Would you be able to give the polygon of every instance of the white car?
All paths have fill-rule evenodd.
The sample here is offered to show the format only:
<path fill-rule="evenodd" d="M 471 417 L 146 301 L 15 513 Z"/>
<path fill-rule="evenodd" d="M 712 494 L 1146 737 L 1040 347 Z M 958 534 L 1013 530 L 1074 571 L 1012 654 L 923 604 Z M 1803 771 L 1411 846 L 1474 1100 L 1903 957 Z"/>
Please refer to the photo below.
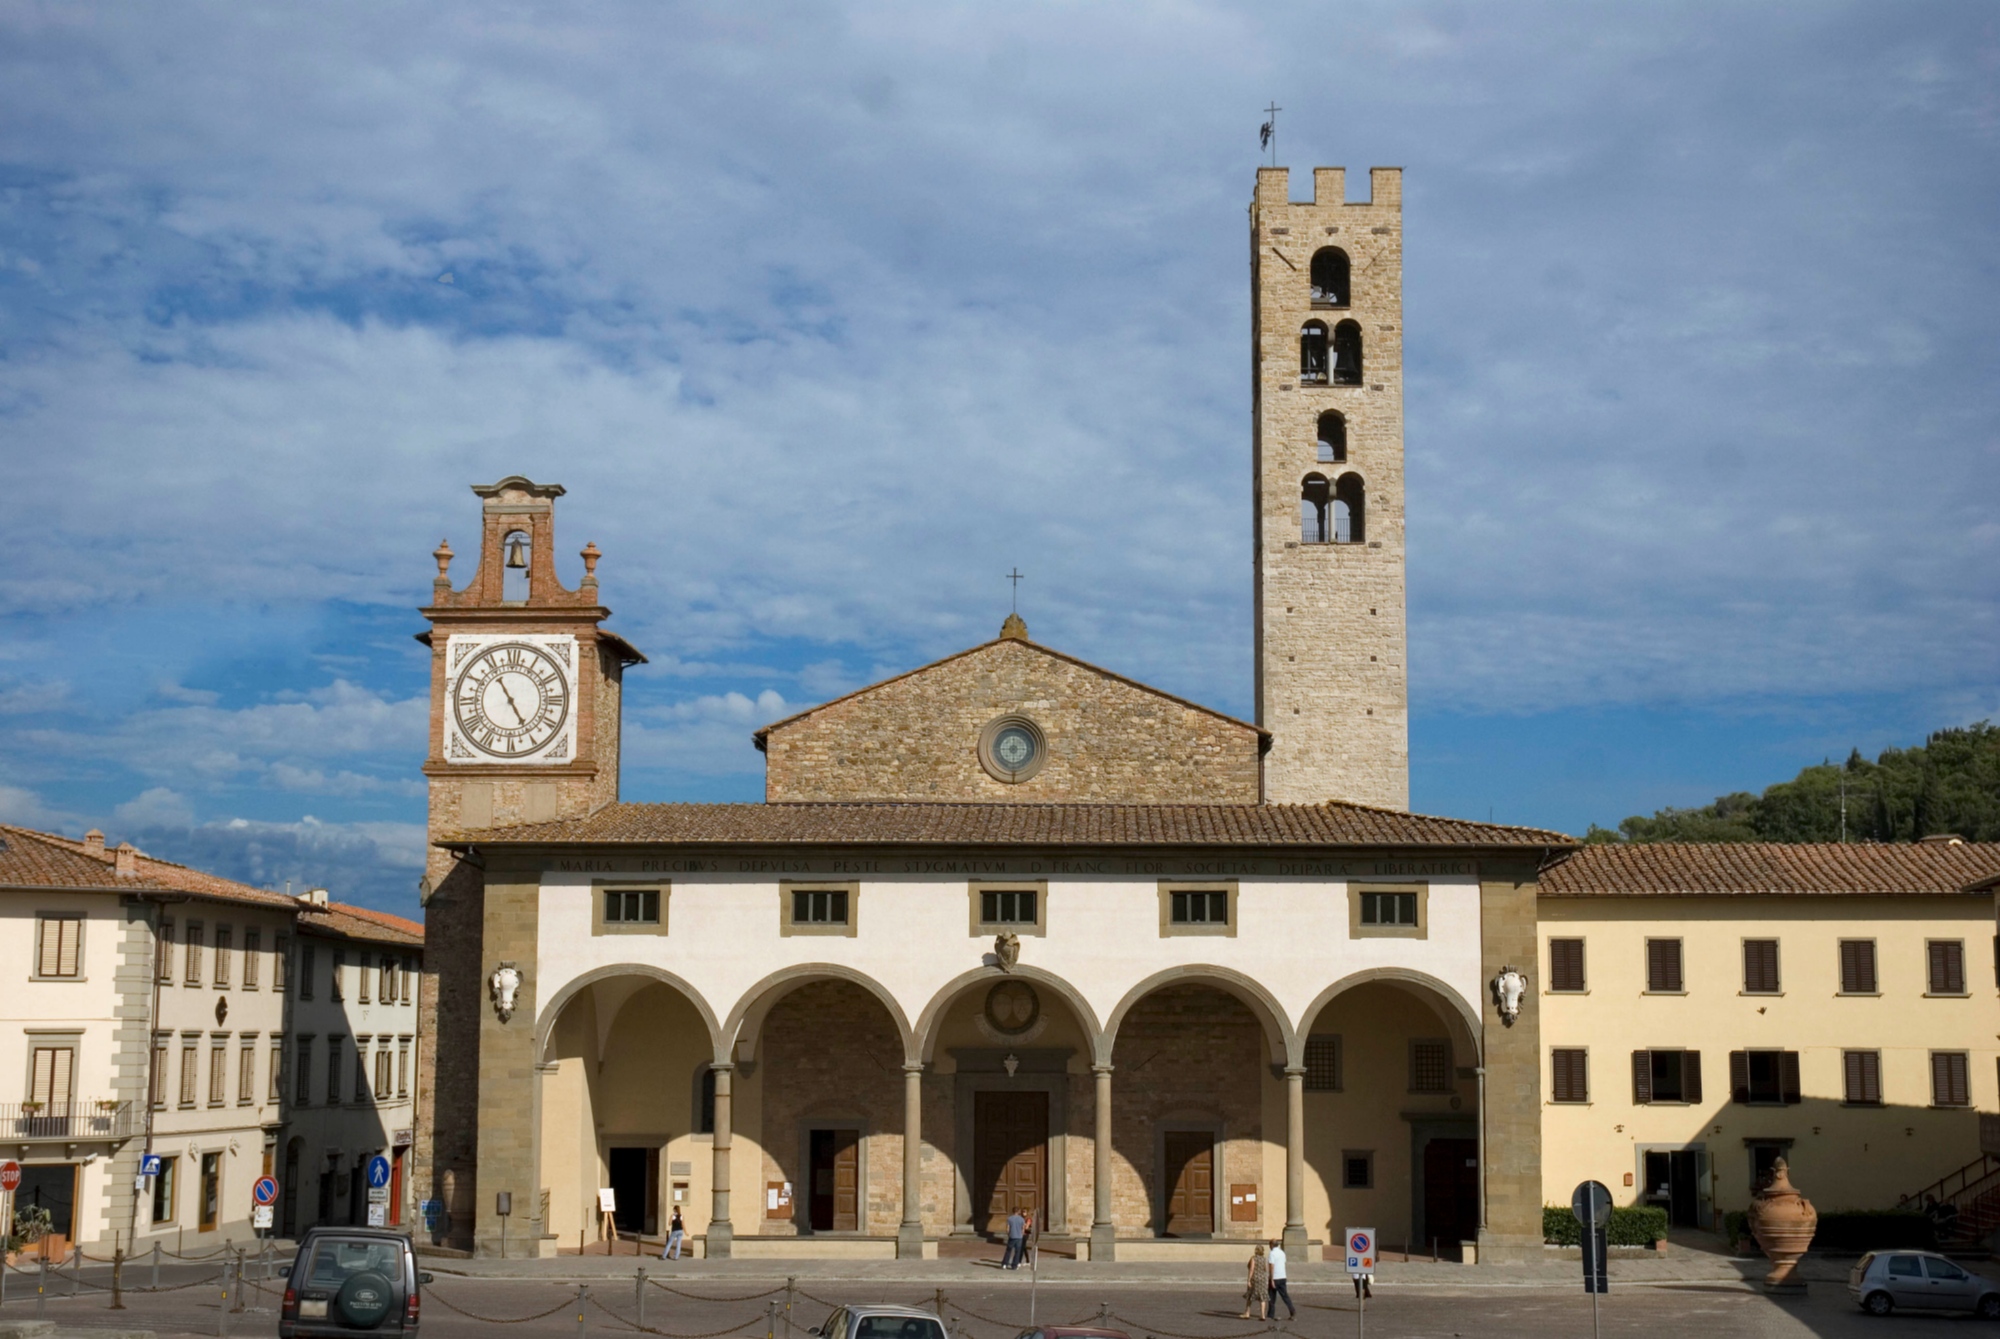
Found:
<path fill-rule="evenodd" d="M 1887 1315 L 1896 1310 L 1970 1311 L 1983 1319 L 2000 1319 L 2000 1284 L 1966 1270 L 1938 1253 L 1920 1251 L 1884 1251 L 1865 1254 L 1850 1273 L 1848 1291 L 1862 1308 L 1874 1315 Z"/>

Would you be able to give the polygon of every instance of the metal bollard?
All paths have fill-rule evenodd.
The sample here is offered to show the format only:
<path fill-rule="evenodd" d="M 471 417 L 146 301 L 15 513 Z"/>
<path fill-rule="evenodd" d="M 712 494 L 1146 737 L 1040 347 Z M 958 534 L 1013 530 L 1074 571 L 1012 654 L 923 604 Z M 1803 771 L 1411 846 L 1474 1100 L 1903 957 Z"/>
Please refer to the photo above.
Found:
<path fill-rule="evenodd" d="M 112 1277 L 112 1297 L 110 1309 L 126 1309 L 122 1299 L 122 1273 L 125 1256 L 122 1246 L 114 1250 Z"/>
<path fill-rule="evenodd" d="M 587 1299 L 587 1285 L 579 1284 L 576 1302 L 577 1312 L 577 1333 L 578 1339 L 584 1339 L 586 1331 L 585 1320 L 585 1311 Z"/>
<path fill-rule="evenodd" d="M 37 1287 L 37 1300 L 36 1319 L 40 1320 L 45 1318 L 47 1287 L 48 1261 L 46 1251 L 46 1241 L 44 1240 L 42 1253 L 40 1257 Z"/>
<path fill-rule="evenodd" d="M 785 1312 L 787 1336 L 792 1334 L 794 1325 L 793 1318 L 797 1280 L 795 1276 L 787 1276 L 786 1283 Z"/>
<path fill-rule="evenodd" d="M 1099 1307 L 1098 1323 L 1100 1328 L 1109 1328 L 1111 1308 L 1109 1303 L 1101 1301 Z"/>
<path fill-rule="evenodd" d="M 233 1257 L 232 1274 L 235 1281 L 235 1298 L 232 1310 L 240 1314 L 244 1309 L 244 1297 L 246 1273 L 241 1247 L 234 1247 L 232 1251 Z"/>
<path fill-rule="evenodd" d="M 776 1339 L 777 1320 L 779 1303 L 773 1298 L 767 1304 L 767 1334 L 766 1339 Z"/>
<path fill-rule="evenodd" d="M 229 1274 L 229 1264 L 226 1258 L 222 1266 L 220 1305 L 218 1309 L 218 1339 L 227 1339 L 229 1332 L 229 1324 L 231 1293 L 231 1282 Z"/>
<path fill-rule="evenodd" d="M 645 1330 L 645 1315 L 644 1310 L 646 1278 L 646 1271 L 642 1266 L 635 1269 L 635 1305 L 638 1329 Z"/>
<path fill-rule="evenodd" d="M 83 1261 L 83 1252 L 80 1244 L 73 1246 L 72 1290 L 70 1296 L 74 1298 L 81 1296 L 81 1272 Z"/>
<path fill-rule="evenodd" d="M 151 1280 L 151 1290 L 155 1292 L 159 1291 L 159 1275 L 162 1250 L 161 1243 L 156 1239 L 152 1249 Z"/>

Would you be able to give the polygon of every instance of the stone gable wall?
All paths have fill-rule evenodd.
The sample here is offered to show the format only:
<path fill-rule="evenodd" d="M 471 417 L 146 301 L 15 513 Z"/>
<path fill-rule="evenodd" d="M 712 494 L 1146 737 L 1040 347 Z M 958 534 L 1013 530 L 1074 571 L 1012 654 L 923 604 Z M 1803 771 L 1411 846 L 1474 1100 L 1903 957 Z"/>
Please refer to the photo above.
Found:
<path fill-rule="evenodd" d="M 1004 640 L 836 703 L 769 732 L 766 797 L 770 802 L 868 800 L 1023 802 L 1254 803 L 1259 799 L 1258 736 L 1252 728 L 1118 680 L 1020 641 Z M 999 781 L 982 768 L 976 751 L 981 731 L 996 717 L 1016 713 L 1034 720 L 1046 737 L 1049 759 L 1037 774 L 1017 784 Z"/>

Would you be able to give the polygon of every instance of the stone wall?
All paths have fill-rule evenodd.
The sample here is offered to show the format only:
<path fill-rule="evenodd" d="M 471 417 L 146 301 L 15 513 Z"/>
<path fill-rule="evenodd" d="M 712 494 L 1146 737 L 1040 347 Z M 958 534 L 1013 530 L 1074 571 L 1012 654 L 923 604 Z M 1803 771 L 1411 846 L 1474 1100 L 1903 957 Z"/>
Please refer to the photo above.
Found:
<path fill-rule="evenodd" d="M 1254 803 L 1259 797 L 1259 733 L 1246 724 L 1174 698 L 1023 640 L 1004 638 L 849 696 L 771 728 L 766 736 L 768 801 L 849 800 Z M 1007 713 L 1024 715 L 1040 727 L 1047 741 L 1047 762 L 1038 773 L 1016 784 L 995 779 L 978 761 L 978 739 L 989 722 Z"/>
<path fill-rule="evenodd" d="M 1409 807 L 1405 633 L 1401 170 L 1373 169 L 1371 202 L 1346 204 L 1344 169 L 1316 169 L 1312 203 L 1291 203 L 1286 169 L 1260 169 L 1251 216 L 1253 311 L 1257 720 L 1274 737 L 1265 763 L 1264 795 L 1271 802 L 1308 803 L 1337 799 L 1402 809 Z M 1334 482 L 1347 473 L 1360 475 L 1366 491 L 1364 543 L 1301 543 L 1302 481 L 1315 472 Z M 1357 386 L 1301 384 L 1299 331 L 1311 319 L 1332 330 L 1345 319 L 1362 326 L 1364 381 Z M 1317 306 L 1311 299 L 1309 268 L 1314 252 L 1328 245 L 1344 249 L 1352 262 L 1351 304 L 1344 308 Z M 1347 461 L 1323 463 L 1316 456 L 1319 415 L 1328 409 L 1340 412 L 1347 422 Z"/>

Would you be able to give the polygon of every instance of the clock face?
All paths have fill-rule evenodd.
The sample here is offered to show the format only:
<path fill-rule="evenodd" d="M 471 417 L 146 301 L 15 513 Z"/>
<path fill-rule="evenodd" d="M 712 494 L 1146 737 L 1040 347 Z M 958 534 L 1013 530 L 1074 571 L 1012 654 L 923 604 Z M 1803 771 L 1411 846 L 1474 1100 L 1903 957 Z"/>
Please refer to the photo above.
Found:
<path fill-rule="evenodd" d="M 1021 772 L 1034 759 L 1037 747 L 1036 741 L 1029 731 L 1019 726 L 1008 726 L 994 736 L 991 747 L 994 758 L 1008 772 Z"/>
<path fill-rule="evenodd" d="M 461 668 L 453 685 L 452 708 L 458 731 L 471 746 L 494 759 L 520 759 L 543 748 L 562 731 L 571 707 L 571 692 L 562 666 L 543 648 L 523 642 L 505 642 L 486 647 Z"/>

